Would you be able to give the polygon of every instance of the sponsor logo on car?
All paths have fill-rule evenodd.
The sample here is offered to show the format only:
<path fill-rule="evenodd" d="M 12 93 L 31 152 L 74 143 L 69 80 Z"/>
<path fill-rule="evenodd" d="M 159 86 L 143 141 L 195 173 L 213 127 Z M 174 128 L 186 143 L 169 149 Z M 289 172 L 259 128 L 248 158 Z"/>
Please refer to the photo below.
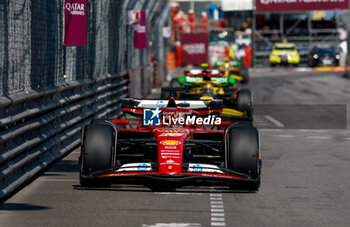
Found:
<path fill-rule="evenodd" d="M 164 146 L 165 149 L 178 149 L 178 147 L 174 146 Z"/>
<path fill-rule="evenodd" d="M 185 134 L 183 133 L 162 133 L 162 134 L 158 136 L 163 137 L 177 137 L 182 136 Z"/>
<path fill-rule="evenodd" d="M 182 133 L 189 132 L 189 130 L 187 129 L 154 129 L 153 132 L 169 133 Z"/>
<path fill-rule="evenodd" d="M 149 126 L 172 125 L 220 125 L 222 121 L 223 120 L 219 117 L 214 115 L 210 115 L 206 117 L 202 117 L 194 115 L 190 115 L 193 113 L 191 112 L 179 112 L 171 113 L 165 112 L 162 118 L 161 116 L 162 111 L 158 108 L 154 109 L 144 109 L 143 116 L 143 125 L 145 126 Z"/>
<path fill-rule="evenodd" d="M 172 140 L 167 140 L 159 142 L 163 145 L 175 145 L 173 146 L 178 145 L 182 143 L 180 141 Z"/>
<path fill-rule="evenodd" d="M 197 165 L 193 165 L 192 169 L 193 167 L 193 171 L 198 172 L 202 172 L 203 170 L 202 166 L 199 164 L 195 164 Z"/>
<path fill-rule="evenodd" d="M 161 110 L 158 109 L 160 108 L 155 108 L 157 109 L 144 109 L 143 116 L 143 125 L 148 126 L 157 126 L 161 125 Z"/>
<path fill-rule="evenodd" d="M 148 167 L 147 163 L 141 163 L 137 166 L 137 170 L 141 170 L 140 171 L 144 170 L 148 170 L 149 169 L 149 165 Z"/>

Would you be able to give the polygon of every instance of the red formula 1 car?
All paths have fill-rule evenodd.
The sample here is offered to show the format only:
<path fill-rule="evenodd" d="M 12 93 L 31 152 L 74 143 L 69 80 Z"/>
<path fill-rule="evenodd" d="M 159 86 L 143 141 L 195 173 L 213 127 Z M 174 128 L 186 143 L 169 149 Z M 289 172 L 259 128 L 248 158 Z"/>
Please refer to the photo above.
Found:
<path fill-rule="evenodd" d="M 217 184 L 223 184 L 228 185 L 232 188 L 239 188 L 251 190 L 257 190 L 260 185 L 260 171 L 261 165 L 259 143 L 259 134 L 256 128 L 249 122 L 225 122 L 221 120 L 220 115 L 223 105 L 221 100 L 204 101 L 200 100 L 192 101 L 176 100 L 171 98 L 167 100 L 142 100 L 128 99 L 122 100 L 122 109 L 125 116 L 132 115 L 133 119 L 102 120 L 96 121 L 84 127 L 81 147 L 80 168 L 80 182 L 82 186 L 108 186 L 112 183 L 124 183 L 132 180 L 132 183 L 141 183 L 149 186 L 153 184 L 176 185 Z M 131 121 L 136 120 L 135 125 Z"/>

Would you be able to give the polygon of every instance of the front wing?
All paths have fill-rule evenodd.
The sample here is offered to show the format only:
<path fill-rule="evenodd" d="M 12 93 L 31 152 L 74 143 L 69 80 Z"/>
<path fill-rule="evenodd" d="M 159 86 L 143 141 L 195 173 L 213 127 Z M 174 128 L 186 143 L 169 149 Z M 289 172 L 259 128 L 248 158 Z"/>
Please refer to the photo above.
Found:
<path fill-rule="evenodd" d="M 113 170 L 101 171 L 93 173 L 88 176 L 82 176 L 83 178 L 108 179 L 112 179 L 113 181 L 126 183 L 126 182 L 130 181 L 134 183 L 138 182 L 142 183 L 146 182 L 150 183 L 150 181 L 155 182 L 181 183 L 188 185 L 195 185 L 201 182 L 202 184 L 207 183 L 216 185 L 225 184 L 229 182 L 250 182 L 254 183 L 259 181 L 260 178 L 251 178 L 249 175 L 233 171 L 223 168 L 216 167 L 216 171 L 208 170 L 211 172 L 198 172 L 200 171 L 192 172 L 182 172 L 178 174 L 166 174 L 155 171 L 144 171 L 128 170 L 124 171 L 116 170 L 118 171 Z"/>

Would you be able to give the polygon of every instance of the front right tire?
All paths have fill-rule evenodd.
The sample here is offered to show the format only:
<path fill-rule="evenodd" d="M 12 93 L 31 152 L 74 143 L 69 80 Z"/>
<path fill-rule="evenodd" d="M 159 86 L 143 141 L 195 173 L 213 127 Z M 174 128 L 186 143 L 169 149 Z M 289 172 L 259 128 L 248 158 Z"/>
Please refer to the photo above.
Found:
<path fill-rule="evenodd" d="M 226 167 L 231 170 L 249 175 L 251 179 L 256 181 L 245 182 L 240 184 L 235 184 L 235 182 L 230 182 L 230 188 L 235 189 L 245 189 L 254 191 L 259 189 L 260 185 L 260 177 L 259 154 L 259 135 L 257 129 L 249 124 L 245 123 L 246 124 L 235 124 L 228 126 L 225 132 L 227 136 L 226 147 L 226 158 L 225 156 Z"/>

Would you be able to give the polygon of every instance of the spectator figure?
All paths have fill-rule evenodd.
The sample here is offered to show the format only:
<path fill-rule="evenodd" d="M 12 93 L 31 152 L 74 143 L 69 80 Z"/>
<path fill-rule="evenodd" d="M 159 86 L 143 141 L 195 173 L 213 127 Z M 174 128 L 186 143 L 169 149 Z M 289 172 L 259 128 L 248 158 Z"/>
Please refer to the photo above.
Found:
<path fill-rule="evenodd" d="M 220 20 L 219 23 L 221 28 L 226 28 L 227 26 L 227 19 L 224 18 Z"/>
<path fill-rule="evenodd" d="M 241 26 L 240 31 L 245 32 L 246 30 L 247 28 L 248 30 L 248 23 L 244 22 L 243 22 Z"/>
<path fill-rule="evenodd" d="M 195 32 L 195 23 L 196 17 L 193 10 L 191 8 L 188 12 L 187 18 L 189 23 L 189 28 L 191 33 Z"/>
<path fill-rule="evenodd" d="M 208 17 L 206 12 L 204 10 L 201 14 L 202 18 L 201 19 L 201 24 L 202 32 L 205 33 L 207 32 L 207 25 Z"/>
<path fill-rule="evenodd" d="M 252 51 L 253 53 L 252 47 L 248 46 L 244 46 L 245 55 L 243 59 L 243 67 L 252 67 Z"/>
<path fill-rule="evenodd" d="M 234 59 L 234 51 L 233 44 L 234 43 L 230 42 L 228 44 L 228 51 L 229 51 L 228 55 L 229 59 Z"/>
<path fill-rule="evenodd" d="M 182 46 L 180 41 L 177 41 L 176 44 L 176 65 L 178 66 L 182 66 L 182 50 L 183 52 Z"/>
<path fill-rule="evenodd" d="M 274 30 L 272 34 L 271 39 L 273 41 L 279 41 L 280 39 L 279 35 L 277 30 Z"/>

